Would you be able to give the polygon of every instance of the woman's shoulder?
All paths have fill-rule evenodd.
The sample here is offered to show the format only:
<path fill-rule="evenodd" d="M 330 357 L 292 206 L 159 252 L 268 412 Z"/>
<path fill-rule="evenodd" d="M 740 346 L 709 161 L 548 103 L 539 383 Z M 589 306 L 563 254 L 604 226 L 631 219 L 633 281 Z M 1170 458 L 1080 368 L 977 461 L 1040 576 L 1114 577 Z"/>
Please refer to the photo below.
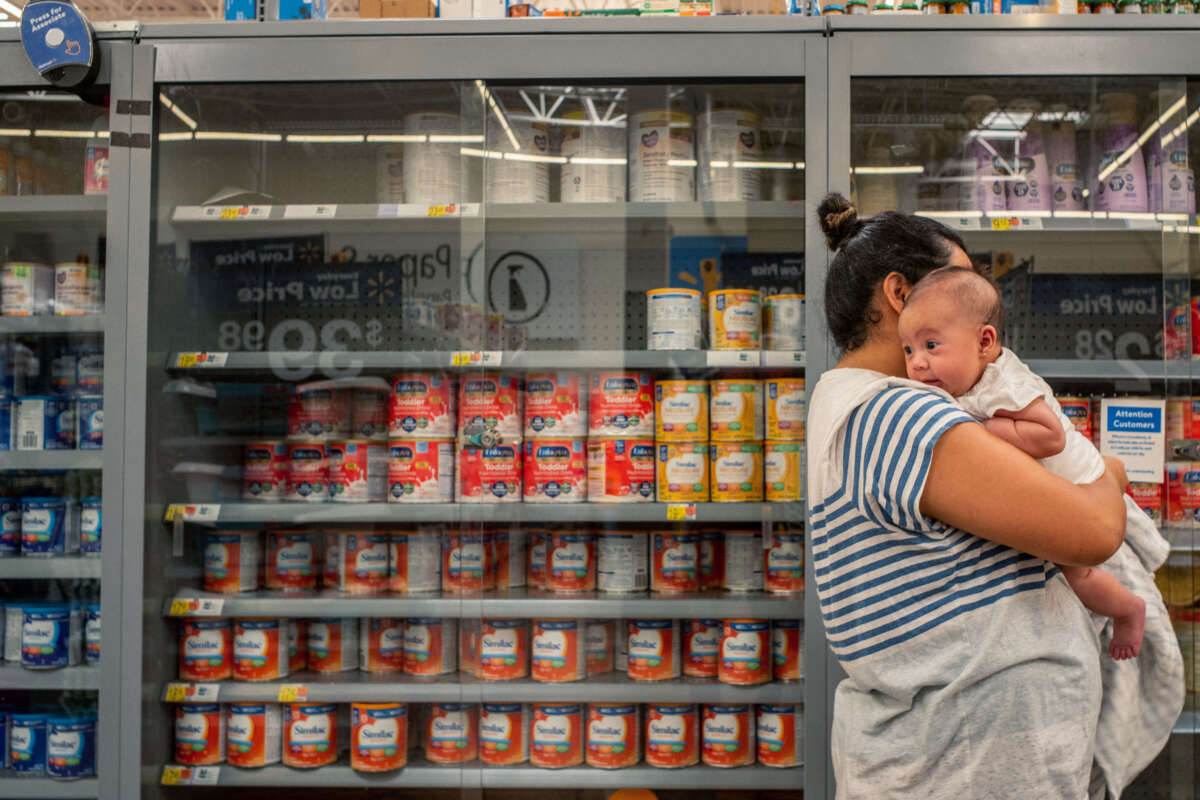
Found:
<path fill-rule="evenodd" d="M 874 371 L 854 368 L 837 368 L 824 373 L 814 388 L 810 401 L 807 435 L 810 442 L 817 444 L 819 448 L 831 445 L 858 410 L 868 403 L 889 401 L 890 404 L 919 401 L 929 401 L 921 404 L 927 412 L 952 411 L 959 409 L 954 399 L 946 392 L 919 382 Z"/>

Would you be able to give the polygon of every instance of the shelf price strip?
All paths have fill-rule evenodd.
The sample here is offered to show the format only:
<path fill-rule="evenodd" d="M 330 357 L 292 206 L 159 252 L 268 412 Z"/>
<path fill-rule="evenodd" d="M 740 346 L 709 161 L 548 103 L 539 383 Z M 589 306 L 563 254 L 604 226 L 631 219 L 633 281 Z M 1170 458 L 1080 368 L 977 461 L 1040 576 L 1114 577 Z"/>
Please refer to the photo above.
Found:
<path fill-rule="evenodd" d="M 172 523 L 177 521 L 192 522 L 207 522 L 214 523 L 218 520 L 221 508 L 220 504 L 204 504 L 196 505 L 172 504 L 167 507 L 164 518 L 165 523 Z"/>
<path fill-rule="evenodd" d="M 186 702 L 217 702 L 219 694 L 219 684 L 209 683 L 194 684 L 173 682 L 167 685 L 165 693 L 165 702 L 173 703 Z"/>
<path fill-rule="evenodd" d="M 220 766 L 183 767 L 171 766 L 164 766 L 161 783 L 166 786 L 183 785 L 217 785 L 219 781 Z"/>
<path fill-rule="evenodd" d="M 483 366 L 500 367 L 502 360 L 502 351 L 455 351 L 450 354 L 450 366 L 456 367 Z"/>
<path fill-rule="evenodd" d="M 279 687 L 278 698 L 278 702 L 283 703 L 289 703 L 298 701 L 302 701 L 308 698 L 308 686 L 299 684 L 284 684 Z"/>
<path fill-rule="evenodd" d="M 696 517 L 696 508 L 695 504 L 668 504 L 667 509 L 667 519 L 673 521 L 694 521 Z"/>
<path fill-rule="evenodd" d="M 168 616 L 179 617 L 220 616 L 223 609 L 224 598 L 204 598 L 202 599 L 176 599 L 172 601 L 168 611 Z"/>
<path fill-rule="evenodd" d="M 228 352 L 184 352 L 177 355 L 175 367 L 183 369 L 192 368 L 219 368 L 226 365 L 228 358 Z"/>

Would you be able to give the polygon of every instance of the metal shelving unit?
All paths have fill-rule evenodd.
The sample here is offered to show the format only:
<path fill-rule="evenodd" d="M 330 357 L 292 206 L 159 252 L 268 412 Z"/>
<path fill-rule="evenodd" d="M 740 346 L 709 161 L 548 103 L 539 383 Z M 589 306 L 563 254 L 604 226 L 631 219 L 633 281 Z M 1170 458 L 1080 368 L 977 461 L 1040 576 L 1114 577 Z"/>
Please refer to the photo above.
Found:
<path fill-rule="evenodd" d="M 100 558 L 76 556 L 69 557 L 43 558 L 22 557 L 0 559 L 0 579 L 28 580 L 55 579 L 100 579 L 102 570 L 102 564 Z"/>
<path fill-rule="evenodd" d="M 1029 359 L 1025 362 L 1038 374 L 1047 379 L 1110 383 L 1115 380 L 1151 381 L 1156 380 L 1185 380 L 1200 374 L 1200 364 L 1187 360 L 1094 360 L 1072 359 Z"/>
<path fill-rule="evenodd" d="M 14 451 L 0 453 L 0 470 L 100 470 L 103 466 L 103 450 L 66 450 Z"/>
<path fill-rule="evenodd" d="M 45 315 L 26 317 L 0 316 L 0 335 L 62 334 L 67 333 L 103 333 L 105 324 L 105 317 L 101 314 L 91 314 L 89 315 Z"/>
<path fill-rule="evenodd" d="M 97 667 L 84 665 L 48 670 L 26 669 L 18 665 L 6 664 L 0 667 L 0 687 L 7 689 L 46 690 L 96 690 L 100 688 L 100 671 Z"/>
<path fill-rule="evenodd" d="M 91 778 L 67 781 L 50 779 L 43 777 L 7 777 L 0 777 L 0 798 L 30 798 L 35 797 L 39 800 L 84 800 L 97 797 L 99 790 L 99 781 L 95 778 Z"/>
<path fill-rule="evenodd" d="M 0 223 L 9 222 L 44 221 L 46 217 L 52 217 L 56 220 L 73 221 L 84 219 L 103 220 L 108 208 L 108 196 L 100 194 L 94 195 L 81 195 L 48 195 L 0 196 Z"/>

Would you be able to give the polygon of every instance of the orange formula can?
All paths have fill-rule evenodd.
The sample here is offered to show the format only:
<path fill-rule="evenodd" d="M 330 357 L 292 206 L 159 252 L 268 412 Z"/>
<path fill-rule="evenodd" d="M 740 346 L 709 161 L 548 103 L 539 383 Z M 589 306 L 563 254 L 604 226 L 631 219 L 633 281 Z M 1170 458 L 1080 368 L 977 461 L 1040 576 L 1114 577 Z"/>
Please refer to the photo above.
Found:
<path fill-rule="evenodd" d="M 335 532 L 327 532 L 325 536 L 325 546 L 322 561 L 322 583 L 325 588 L 337 588 L 339 584 L 340 552 L 340 534 Z"/>
<path fill-rule="evenodd" d="M 588 483 L 587 494 L 590 502 L 604 503 L 653 502 L 655 498 L 655 450 L 653 439 L 593 439 L 588 441 Z"/>
<path fill-rule="evenodd" d="M 691 677 L 715 678 L 718 674 L 718 660 L 722 630 L 721 621 L 713 619 L 692 619 L 683 622 L 683 675 Z"/>
<path fill-rule="evenodd" d="M 773 669 L 771 631 L 770 622 L 765 620 L 723 620 L 718 667 L 718 680 L 724 683 L 750 685 L 768 682 L 772 679 Z"/>
<path fill-rule="evenodd" d="M 387 499 L 388 489 L 389 451 L 387 445 L 366 440 L 346 440 L 325 444 L 329 476 L 329 499 L 334 502 L 352 503 L 383 502 Z"/>
<path fill-rule="evenodd" d="M 693 533 L 678 533 L 668 534 L 656 533 L 651 536 L 652 552 L 651 587 L 653 591 L 670 593 L 687 592 L 699 591 L 699 561 L 700 535 Z"/>
<path fill-rule="evenodd" d="M 485 680 L 508 680 L 526 677 L 528 673 L 529 647 L 529 630 L 527 621 L 520 619 L 485 619 L 481 621 L 476 652 L 476 676 Z"/>
<path fill-rule="evenodd" d="M 403 669 L 403 619 L 373 617 L 362 620 L 363 633 L 360 637 L 359 665 L 361 670 L 369 672 L 397 672 Z"/>
<path fill-rule="evenodd" d="M 702 590 L 719 590 L 723 586 L 725 554 L 724 549 L 724 533 L 720 531 L 702 531 L 701 538 L 699 563 L 700 573 L 700 586 Z"/>
<path fill-rule="evenodd" d="M 233 679 L 241 681 L 257 681 L 276 680 L 289 675 L 288 632 L 287 620 L 275 618 L 251 618 L 234 620 L 233 659 Z"/>
<path fill-rule="evenodd" d="M 1125 491 L 1134 501 L 1140 509 L 1148 515 L 1155 524 L 1161 525 L 1163 521 L 1163 484 L 1144 482 L 1131 482 Z"/>
<path fill-rule="evenodd" d="M 587 492 L 585 440 L 581 438 L 569 439 L 547 439 L 527 440 L 524 444 L 524 501 L 532 503 L 581 503 L 585 501 Z"/>
<path fill-rule="evenodd" d="M 449 618 L 411 618 L 404 621 L 403 672 L 412 675 L 440 675 L 454 672 L 457 668 L 457 621 Z"/>
<path fill-rule="evenodd" d="M 712 444 L 710 452 L 711 476 L 711 498 L 713 502 L 757 502 L 763 499 L 763 447 L 761 443 L 744 442 Z"/>
<path fill-rule="evenodd" d="M 522 450 L 518 443 L 488 447 L 466 446 L 460 447 L 455 472 L 455 499 L 461 503 L 522 502 Z"/>
<path fill-rule="evenodd" d="M 789 377 L 787 378 L 770 378 L 765 381 L 765 403 L 766 439 L 776 441 L 805 442 L 807 407 L 804 378 Z"/>
<path fill-rule="evenodd" d="M 586 762 L 588 766 L 606 769 L 613 769 L 634 766 L 641 760 L 641 733 L 640 706 L 632 704 L 621 705 L 589 704 L 586 737 Z"/>
<path fill-rule="evenodd" d="M 604 437 L 652 437 L 655 429 L 654 408 L 654 380 L 649 372 L 603 372 L 591 375 L 589 398 L 589 422 L 588 435 L 594 439 Z"/>
<path fill-rule="evenodd" d="M 479 726 L 480 760 L 488 766 L 507 766 L 525 763 L 529 758 L 530 711 L 528 704 L 514 703 L 499 704 L 483 703 Z"/>
<path fill-rule="evenodd" d="M 745 378 L 712 380 L 710 387 L 710 440 L 714 442 L 747 441 L 760 441 L 763 437 L 763 384 L 761 380 Z"/>
<path fill-rule="evenodd" d="M 526 376 L 525 385 L 524 429 L 526 438 L 559 437 L 585 437 L 588 432 L 588 383 L 586 378 L 578 374 L 566 372 L 531 373 Z"/>
<path fill-rule="evenodd" d="M 460 384 L 458 410 L 458 435 L 463 440 L 486 433 L 492 434 L 497 442 L 516 443 L 521 440 L 523 430 L 522 401 L 522 380 L 518 375 L 483 373 L 462 378 Z"/>
<path fill-rule="evenodd" d="M 484 533 L 447 533 L 442 538 L 442 589 L 448 592 L 475 592 L 494 588 L 494 572 L 490 569 Z"/>
<path fill-rule="evenodd" d="M 389 447 L 388 478 L 388 502 L 399 503 L 448 503 L 454 500 L 454 486 L 455 446 L 451 440 L 414 439 L 393 441 Z"/>
<path fill-rule="evenodd" d="M 356 669 L 359 661 L 359 619 L 352 617 L 340 618 L 316 618 L 309 621 L 308 628 L 308 668 L 317 672 L 342 672 Z"/>
<path fill-rule="evenodd" d="M 709 341 L 713 350 L 759 350 L 761 338 L 761 294 L 758 290 L 727 289 L 708 292 Z"/>
<path fill-rule="evenodd" d="M 287 444 L 281 441 L 260 441 L 244 445 L 243 453 L 243 480 L 242 499 L 248 501 L 267 501 L 282 502 L 288 493 L 288 481 L 290 466 Z"/>
<path fill-rule="evenodd" d="M 367 593 L 387 591 L 390 568 L 389 536 L 383 533 L 339 533 L 339 558 L 338 587 L 341 591 L 351 593 Z"/>
<path fill-rule="evenodd" d="M 222 763 L 225 759 L 225 718 L 219 703 L 205 704 L 180 704 L 175 709 L 175 762 L 192 766 Z"/>
<path fill-rule="evenodd" d="M 1092 404 L 1090 398 L 1085 397 L 1066 396 L 1056 398 L 1063 412 L 1071 421 L 1077 431 L 1090 441 L 1093 441 L 1092 412 Z"/>
<path fill-rule="evenodd" d="M 428 761 L 436 763 L 460 763 L 475 760 L 478 756 L 478 726 L 479 708 L 476 704 L 456 703 L 435 703 L 430 706 L 425 731 L 425 754 Z"/>
<path fill-rule="evenodd" d="M 388 589 L 393 592 L 427 592 L 440 590 L 442 585 L 441 552 L 441 536 L 435 532 L 414 531 L 407 533 L 393 533 L 389 535 L 390 557 Z"/>
<path fill-rule="evenodd" d="M 586 622 L 582 620 L 548 619 L 535 619 L 532 623 L 531 652 L 531 675 L 534 681 L 553 682 L 567 682 L 586 679 Z"/>
<path fill-rule="evenodd" d="M 797 593 L 804 591 L 804 564 L 805 558 L 803 533 L 782 533 L 774 530 L 770 535 L 769 547 L 764 554 L 764 585 L 766 591 L 777 593 Z"/>
<path fill-rule="evenodd" d="M 308 666 L 308 620 L 289 618 L 288 623 L 288 650 L 289 672 L 293 674 L 307 670 Z"/>
<path fill-rule="evenodd" d="M 233 627 L 231 619 L 215 619 L 211 620 L 187 619 L 182 621 L 182 626 L 179 649 L 179 679 L 186 681 L 206 682 L 230 679 L 233 674 Z"/>
<path fill-rule="evenodd" d="M 408 723 L 406 703 L 361 703 L 351 703 L 351 768 L 363 772 L 384 772 L 402 768 L 407 762 Z"/>
<path fill-rule="evenodd" d="M 337 761 L 339 748 L 337 719 L 338 707 L 332 704 L 285 703 L 284 716 L 282 761 L 285 766 L 300 768 L 313 768 L 332 764 Z"/>
<path fill-rule="evenodd" d="M 534 703 L 530 735 L 531 742 L 530 763 L 536 767 L 557 769 L 583 765 L 584 754 L 584 714 L 582 704 L 550 704 Z"/>
<path fill-rule="evenodd" d="M 207 591 L 227 593 L 253 591 L 259 587 L 259 574 L 262 563 L 263 541 L 258 531 L 230 531 L 205 534 L 203 588 Z"/>
<path fill-rule="evenodd" d="M 794 767 L 803 764 L 803 706 L 794 704 L 774 705 L 761 704 L 757 706 L 757 759 L 760 764 L 772 767 Z"/>
<path fill-rule="evenodd" d="M 657 442 L 707 442 L 709 422 L 709 386 L 706 380 L 660 380 L 655 383 L 655 402 L 656 438 Z"/>
<path fill-rule="evenodd" d="M 773 442 L 769 441 L 764 444 L 764 453 L 763 462 L 765 499 L 770 502 L 798 502 L 802 496 L 802 469 L 804 444 L 797 442 Z"/>
<path fill-rule="evenodd" d="M 547 565 L 545 583 L 545 588 L 550 591 L 563 592 L 581 592 L 594 590 L 596 585 L 595 535 L 590 533 L 563 533 L 555 532 L 549 534 L 546 550 Z"/>
<path fill-rule="evenodd" d="M 492 544 L 490 561 L 493 567 L 495 588 L 500 589 L 520 588 L 526 585 L 526 532 L 517 530 L 495 531 L 486 534 L 486 540 Z"/>
<path fill-rule="evenodd" d="M 532 530 L 530 534 L 530 539 L 528 549 L 527 574 L 527 582 L 530 587 L 541 589 L 545 589 L 546 567 L 546 543 L 550 534 L 539 530 Z"/>
<path fill-rule="evenodd" d="M 243 768 L 257 768 L 281 761 L 282 713 L 280 706 L 274 703 L 231 703 L 226 708 L 226 749 L 228 764 Z"/>
<path fill-rule="evenodd" d="M 321 443 L 296 443 L 288 445 L 289 471 L 288 491 L 285 499 L 290 502 L 325 502 L 328 498 L 328 472 L 325 448 Z"/>
<path fill-rule="evenodd" d="M 1178 523 L 1189 522 L 1200 519 L 1200 465 L 1192 462 L 1167 462 L 1166 467 L 1167 523 Z"/>
<path fill-rule="evenodd" d="M 635 680 L 650 681 L 668 680 L 681 677 L 681 648 L 679 619 L 666 619 L 650 620 L 628 620 L 627 671 L 628 678 Z"/>
<path fill-rule="evenodd" d="M 399 373 L 393 380 L 389 414 L 389 433 L 392 439 L 421 438 L 453 438 L 456 434 L 457 410 L 457 394 L 455 381 L 447 376 L 430 372 Z"/>
<path fill-rule="evenodd" d="M 587 624 L 586 639 L 587 676 L 604 674 L 614 671 L 614 643 L 613 638 L 614 620 L 589 620 Z"/>
<path fill-rule="evenodd" d="M 803 654 L 801 634 L 800 620 L 776 620 L 773 624 L 772 644 L 774 680 L 789 681 L 799 680 L 803 673 L 802 668 Z"/>
<path fill-rule="evenodd" d="M 703 706 L 701 729 L 701 757 L 704 764 L 716 767 L 736 767 L 752 764 L 755 760 L 755 722 L 750 705 L 715 705 L 707 704 Z"/>
<path fill-rule="evenodd" d="M 696 704 L 674 705 L 648 704 L 646 716 L 646 763 L 651 766 L 663 768 L 678 768 L 695 765 L 699 762 L 699 716 Z"/>
<path fill-rule="evenodd" d="M 688 443 L 660 443 L 657 447 L 657 498 L 659 502 L 678 503 L 707 502 L 710 496 L 709 481 L 709 445 L 705 442 Z"/>
<path fill-rule="evenodd" d="M 265 574 L 266 587 L 271 590 L 306 591 L 315 589 L 317 580 L 317 533 L 308 531 L 268 531 L 266 535 L 267 551 Z"/>

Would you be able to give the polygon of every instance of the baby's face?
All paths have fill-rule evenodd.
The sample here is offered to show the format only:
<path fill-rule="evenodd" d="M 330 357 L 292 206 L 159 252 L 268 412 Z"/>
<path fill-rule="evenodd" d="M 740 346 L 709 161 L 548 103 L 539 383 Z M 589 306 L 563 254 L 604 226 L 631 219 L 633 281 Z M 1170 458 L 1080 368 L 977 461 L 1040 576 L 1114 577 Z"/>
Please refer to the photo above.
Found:
<path fill-rule="evenodd" d="M 965 315 L 940 300 L 940 292 L 932 292 L 905 306 L 899 318 L 898 329 L 906 360 L 907 373 L 910 378 L 940 388 L 957 397 L 967 392 L 980 378 L 988 362 L 988 353 L 981 343 L 980 334 L 983 327 L 966 319 Z"/>

